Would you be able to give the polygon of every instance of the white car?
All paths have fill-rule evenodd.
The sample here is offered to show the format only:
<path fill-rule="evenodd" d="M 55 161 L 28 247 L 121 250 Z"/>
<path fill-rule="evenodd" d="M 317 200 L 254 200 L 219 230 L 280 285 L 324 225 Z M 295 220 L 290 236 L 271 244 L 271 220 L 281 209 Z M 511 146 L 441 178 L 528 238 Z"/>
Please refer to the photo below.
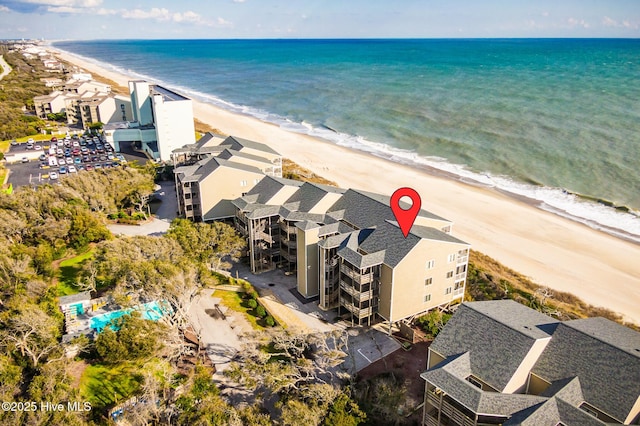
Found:
<path fill-rule="evenodd" d="M 74 165 L 70 165 L 68 168 L 68 172 L 71 173 L 77 173 L 77 170 L 75 166 Z"/>
<path fill-rule="evenodd" d="M 34 150 L 39 151 L 37 150 L 42 150 L 42 146 L 40 145 L 35 145 L 34 148 Z"/>
<path fill-rule="evenodd" d="M 73 158 L 69 157 L 70 158 L 66 158 L 66 164 L 69 165 L 73 165 L 74 163 L 74 162 Z"/>
<path fill-rule="evenodd" d="M 49 175 L 49 179 L 52 180 L 57 180 L 58 178 L 58 174 L 55 172 L 51 172 Z"/>

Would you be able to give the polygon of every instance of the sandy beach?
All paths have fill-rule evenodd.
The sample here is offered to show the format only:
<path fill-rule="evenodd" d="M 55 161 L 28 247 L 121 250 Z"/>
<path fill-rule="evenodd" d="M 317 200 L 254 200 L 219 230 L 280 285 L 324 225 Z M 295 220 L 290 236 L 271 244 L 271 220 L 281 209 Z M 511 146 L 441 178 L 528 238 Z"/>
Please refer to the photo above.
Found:
<path fill-rule="evenodd" d="M 266 143 L 287 158 L 344 187 L 351 187 L 390 195 L 396 189 L 403 186 L 411 186 L 421 194 L 423 208 L 454 221 L 453 234 L 471 244 L 473 248 L 486 254 L 527 276 L 539 284 L 555 289 L 572 293 L 593 305 L 605 307 L 620 313 L 627 319 L 640 325 L 640 245 L 628 242 L 541 210 L 487 188 L 469 185 L 356 151 L 347 149 L 309 136 L 286 131 L 274 125 L 262 122 L 252 117 L 231 113 L 211 105 L 194 101 L 194 116 L 227 134 Z M 60 57 L 94 74 L 101 75 L 126 87 L 129 78 L 84 61 L 74 56 L 61 52 Z"/>

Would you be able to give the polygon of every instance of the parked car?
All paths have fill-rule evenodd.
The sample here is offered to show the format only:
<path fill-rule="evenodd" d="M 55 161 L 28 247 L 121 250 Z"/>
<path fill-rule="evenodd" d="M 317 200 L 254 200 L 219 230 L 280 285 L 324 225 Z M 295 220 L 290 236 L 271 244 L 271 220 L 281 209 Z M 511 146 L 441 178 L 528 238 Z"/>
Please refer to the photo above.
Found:
<path fill-rule="evenodd" d="M 14 146 L 18 145 L 17 139 L 16 141 L 15 139 L 11 141 L 11 145 Z"/>
<path fill-rule="evenodd" d="M 58 179 L 58 174 L 55 172 L 51 172 L 49 175 L 50 180 L 54 180 Z"/>
<path fill-rule="evenodd" d="M 21 161 L 23 162 L 21 163 L 25 163 L 29 162 L 29 159 L 26 157 L 22 157 Z"/>
<path fill-rule="evenodd" d="M 74 165 L 70 165 L 68 169 L 69 173 L 77 173 L 77 170 L 75 166 Z"/>
<path fill-rule="evenodd" d="M 29 150 L 33 149 L 34 145 L 34 143 L 32 142 L 27 142 L 26 149 Z"/>
<path fill-rule="evenodd" d="M 41 145 L 35 145 L 33 146 L 34 150 L 41 150 L 43 149 Z"/>
<path fill-rule="evenodd" d="M 87 164 L 89 165 L 86 165 L 85 169 L 88 171 L 90 171 L 94 170 L 94 168 L 91 164 Z"/>
<path fill-rule="evenodd" d="M 94 168 L 96 169 L 94 170 L 102 169 L 102 168 L 101 164 L 96 164 Z"/>
<path fill-rule="evenodd" d="M 75 158 L 74 159 L 74 164 L 78 165 L 81 164 L 82 164 L 82 162 L 81 158 L 77 157 Z"/>
<path fill-rule="evenodd" d="M 57 137 L 56 138 L 55 136 L 51 138 L 51 142 L 53 143 L 57 143 L 58 140 Z"/>
<path fill-rule="evenodd" d="M 39 161 L 44 161 L 48 158 L 47 157 L 45 154 L 41 154 L 39 158 Z"/>
<path fill-rule="evenodd" d="M 66 159 L 66 164 L 69 165 L 73 165 L 74 163 L 74 162 L 73 158 L 69 157 L 67 158 Z"/>
<path fill-rule="evenodd" d="M 67 167 L 65 166 L 61 166 L 59 170 L 59 173 L 62 174 L 66 174 L 67 172 Z"/>

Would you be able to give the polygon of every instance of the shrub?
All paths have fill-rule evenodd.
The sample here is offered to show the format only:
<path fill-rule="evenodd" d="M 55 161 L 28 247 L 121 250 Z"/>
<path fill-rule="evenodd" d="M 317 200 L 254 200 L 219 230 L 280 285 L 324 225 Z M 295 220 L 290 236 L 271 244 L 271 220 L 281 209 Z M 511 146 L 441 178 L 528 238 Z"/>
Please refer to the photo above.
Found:
<path fill-rule="evenodd" d="M 256 315 L 261 318 L 264 318 L 267 314 L 265 308 L 262 306 L 257 306 L 256 311 Z M 253 302 L 253 299 L 252 300 Z"/>
<path fill-rule="evenodd" d="M 275 325 L 275 321 L 273 317 L 269 315 L 264 320 L 265 324 L 270 327 L 276 326 Z"/>
<path fill-rule="evenodd" d="M 252 309 L 256 309 L 258 305 L 256 300 L 252 298 L 253 299 L 249 299 L 246 303 L 247 307 L 251 308 Z"/>

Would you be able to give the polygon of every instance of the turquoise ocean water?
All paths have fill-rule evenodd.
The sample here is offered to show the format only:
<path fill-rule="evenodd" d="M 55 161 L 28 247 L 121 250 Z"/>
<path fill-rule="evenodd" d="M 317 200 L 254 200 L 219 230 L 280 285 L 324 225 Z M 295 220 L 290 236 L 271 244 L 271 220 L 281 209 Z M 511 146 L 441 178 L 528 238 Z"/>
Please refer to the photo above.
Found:
<path fill-rule="evenodd" d="M 197 99 L 280 125 L 287 130 L 315 135 L 341 145 L 417 167 L 431 167 L 450 173 L 461 180 L 478 182 L 535 202 L 539 207 L 640 243 L 640 40 L 559 39 L 484 40 L 160 40 L 57 42 L 54 46 L 114 70 L 168 85 Z M 613 205 L 630 209 L 630 213 L 588 199 L 602 199 Z"/>

